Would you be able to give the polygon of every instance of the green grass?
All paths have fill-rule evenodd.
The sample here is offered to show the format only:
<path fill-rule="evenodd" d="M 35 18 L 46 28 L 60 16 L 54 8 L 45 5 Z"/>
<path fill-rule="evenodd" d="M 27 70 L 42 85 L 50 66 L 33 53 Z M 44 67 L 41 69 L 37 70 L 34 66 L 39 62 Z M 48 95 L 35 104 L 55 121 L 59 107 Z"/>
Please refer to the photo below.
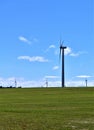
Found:
<path fill-rule="evenodd" d="M 42 88 L 22 89 L 0 89 L 0 130 L 94 130 L 94 89 L 93 87 L 91 88 Z"/>

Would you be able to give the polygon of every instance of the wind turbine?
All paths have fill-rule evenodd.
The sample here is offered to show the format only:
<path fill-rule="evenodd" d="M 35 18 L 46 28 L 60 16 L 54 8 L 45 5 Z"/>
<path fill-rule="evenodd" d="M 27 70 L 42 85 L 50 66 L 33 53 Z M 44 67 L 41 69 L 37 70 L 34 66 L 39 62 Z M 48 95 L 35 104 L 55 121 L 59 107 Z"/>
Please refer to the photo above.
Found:
<path fill-rule="evenodd" d="M 15 78 L 15 89 L 17 86 L 17 82 Z"/>
<path fill-rule="evenodd" d="M 65 81 L 64 68 L 64 50 L 68 47 L 64 46 L 63 47 L 64 40 L 61 44 L 61 40 L 60 43 L 60 54 L 59 59 L 60 57 L 62 61 L 61 65 L 62 63 L 61 67 L 62 65 L 61 76 L 61 84 L 63 88 L 65 85 Z"/>
<path fill-rule="evenodd" d="M 87 79 L 85 79 L 85 82 L 87 88 Z"/>

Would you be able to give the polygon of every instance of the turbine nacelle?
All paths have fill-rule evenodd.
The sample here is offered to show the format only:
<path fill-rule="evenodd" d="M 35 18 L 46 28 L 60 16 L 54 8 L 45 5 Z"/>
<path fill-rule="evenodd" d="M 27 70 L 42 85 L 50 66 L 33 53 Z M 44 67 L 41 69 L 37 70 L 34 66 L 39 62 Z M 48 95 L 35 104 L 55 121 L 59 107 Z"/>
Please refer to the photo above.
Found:
<path fill-rule="evenodd" d="M 61 45 L 60 43 L 60 50 L 68 48 L 65 46 L 63 46 L 64 40 Z"/>
<path fill-rule="evenodd" d="M 65 49 L 68 47 L 64 46 L 61 45 L 60 48 L 60 50 Z"/>
<path fill-rule="evenodd" d="M 62 49 L 64 52 L 64 49 L 68 48 L 65 46 L 63 46 L 64 41 L 63 40 L 61 44 L 61 39 L 60 41 L 60 56 L 61 54 Z"/>
<path fill-rule="evenodd" d="M 59 59 L 60 60 L 62 53 L 61 55 L 62 50 L 64 53 L 64 49 L 68 48 L 65 46 L 63 46 L 63 42 L 60 46 L 60 50 Z"/>

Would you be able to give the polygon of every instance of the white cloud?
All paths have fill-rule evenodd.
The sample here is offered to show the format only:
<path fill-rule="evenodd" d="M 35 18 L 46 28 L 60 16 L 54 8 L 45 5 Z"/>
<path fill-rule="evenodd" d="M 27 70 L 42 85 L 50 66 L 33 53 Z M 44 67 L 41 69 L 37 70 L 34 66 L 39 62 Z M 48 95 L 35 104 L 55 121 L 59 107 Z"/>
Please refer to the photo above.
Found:
<path fill-rule="evenodd" d="M 31 62 L 48 62 L 48 59 L 43 58 L 45 57 L 37 56 L 32 56 L 34 57 L 26 56 L 19 56 L 18 59 L 21 60 L 27 60 Z"/>
<path fill-rule="evenodd" d="M 68 55 L 74 57 L 76 57 L 82 54 L 86 54 L 88 52 L 82 51 L 81 51 L 74 53 L 72 50 L 72 48 L 68 47 L 64 50 L 64 55 Z M 61 51 L 57 50 L 56 49 L 55 54 L 59 54 L 59 52 Z"/>
<path fill-rule="evenodd" d="M 67 47 L 64 52 L 65 55 L 71 54 L 72 50 L 70 47 Z"/>
<path fill-rule="evenodd" d="M 31 80 L 27 81 L 23 80 L 24 81 L 19 81 L 17 82 L 18 86 L 27 87 L 46 87 L 46 80 L 36 80 L 38 81 L 35 80 L 31 81 L 33 80 L 29 81 Z M 66 87 L 81 87 L 86 86 L 86 84 L 84 80 L 81 80 L 77 81 L 66 81 L 65 84 Z M 59 78 L 57 77 L 58 78 L 54 77 L 49 77 L 48 79 L 47 77 L 48 87 L 61 87 L 61 81 L 57 79 Z M 88 81 L 88 86 L 94 86 L 94 81 Z M 56 80 L 53 80 L 54 79 Z"/>
<path fill-rule="evenodd" d="M 79 53 L 71 53 L 70 56 L 76 57 L 80 55 Z"/>
<path fill-rule="evenodd" d="M 59 69 L 59 66 L 55 66 L 54 65 L 53 70 L 55 70 Z"/>
<path fill-rule="evenodd" d="M 49 48 L 55 48 L 55 45 L 50 45 Z"/>
<path fill-rule="evenodd" d="M 82 53 L 78 52 L 76 53 L 70 53 L 70 56 L 76 57 L 80 55 Z"/>
<path fill-rule="evenodd" d="M 76 53 L 74 53 L 70 47 L 67 47 L 65 50 L 65 55 L 70 55 L 68 56 L 76 57 L 82 54 L 86 54 L 88 52 L 82 51 L 80 51 Z"/>
<path fill-rule="evenodd" d="M 45 76 L 45 80 L 46 78 L 49 79 L 55 79 L 59 78 L 59 76 L 55 76 L 51 75 L 49 76 Z"/>
<path fill-rule="evenodd" d="M 55 49 L 56 47 L 56 46 L 52 44 L 53 45 L 51 45 L 47 48 L 45 52 L 47 52 L 51 49 Z"/>
<path fill-rule="evenodd" d="M 69 47 L 67 47 L 64 51 L 64 55 L 70 55 L 72 53 L 72 49 Z M 59 55 L 60 53 L 60 49 L 56 49 L 55 52 L 56 55 Z"/>
<path fill-rule="evenodd" d="M 17 78 L 13 77 L 5 78 L 0 78 L 0 86 L 6 87 L 13 86 L 14 88 L 15 84 L 15 78 L 17 82 L 17 87 L 21 86 L 21 87 L 25 88 L 23 87 L 45 87 L 46 85 L 46 79 L 45 81 L 46 77 L 48 82 L 48 87 L 60 87 L 61 86 L 61 82 L 59 78 L 61 77 L 58 76 L 45 76 L 45 79 L 37 80 L 26 80 L 23 78 Z M 66 87 L 81 87 L 86 86 L 86 84 L 84 80 L 80 80 L 74 81 L 76 80 L 69 80 L 71 81 L 66 81 L 65 84 Z M 94 80 L 88 80 L 88 86 L 94 86 Z"/>
<path fill-rule="evenodd" d="M 27 87 L 45 87 L 46 85 L 46 81 L 42 79 L 40 80 L 26 80 L 23 78 L 18 78 L 11 77 L 7 78 L 6 79 L 4 78 L 0 78 L 0 86 L 7 87 L 11 86 L 14 87 L 15 87 L 15 78 L 17 82 L 17 87 L 21 86 L 22 88 Z M 48 80 L 48 86 L 51 87 L 56 87 L 60 86 L 59 83 L 61 82 L 57 81 L 53 81 L 55 82 L 51 81 Z M 54 77 L 49 77 L 52 78 L 56 78 Z"/>
<path fill-rule="evenodd" d="M 15 78 L 14 77 L 10 77 L 6 79 L 2 78 L 0 78 L 0 86 L 8 87 L 7 86 L 9 87 L 10 86 L 15 86 L 14 82 L 15 80 Z"/>
<path fill-rule="evenodd" d="M 66 82 L 66 86 L 71 87 L 76 87 L 85 86 L 85 83 L 81 80 L 77 81 L 68 81 Z"/>
<path fill-rule="evenodd" d="M 82 78 L 89 78 L 93 76 L 85 75 L 80 75 L 75 77 Z"/>
<path fill-rule="evenodd" d="M 47 81 L 45 80 L 35 80 L 31 81 L 33 80 L 29 80 L 25 81 L 27 80 L 23 80 L 21 81 L 17 81 L 17 86 L 22 86 L 23 88 L 26 87 L 46 87 L 46 83 Z M 48 78 L 48 86 L 49 87 L 59 87 L 60 85 L 60 81 L 51 81 L 50 79 L 50 82 Z"/>
<path fill-rule="evenodd" d="M 67 46 L 66 50 L 65 48 L 64 51 L 64 55 L 66 56 L 70 56 L 75 57 L 79 56 L 83 54 L 87 54 L 87 52 L 85 51 L 79 51 L 75 53 L 73 52 L 72 48 Z M 55 55 L 59 55 L 60 53 L 60 48 L 58 46 L 58 50 L 54 45 L 50 45 L 48 49 L 47 48 L 46 53 L 50 48 L 54 48 L 55 50 Z"/>
<path fill-rule="evenodd" d="M 48 87 L 60 87 L 60 81 L 56 80 L 58 81 L 48 81 Z"/>
<path fill-rule="evenodd" d="M 86 54 L 88 53 L 84 51 L 80 51 L 76 53 L 71 52 L 73 53 L 70 53 L 70 56 L 76 57 L 82 54 Z"/>
<path fill-rule="evenodd" d="M 68 81 L 66 82 L 66 86 L 71 87 L 82 87 L 86 86 L 86 84 L 85 80 L 80 80 L 74 81 L 76 80 L 72 81 Z M 94 87 L 94 81 L 93 80 L 89 80 L 87 83 L 87 85 L 92 87 L 93 85 Z"/>
<path fill-rule="evenodd" d="M 19 40 L 26 43 L 30 44 L 32 42 L 30 41 L 26 38 L 22 36 L 19 36 Z"/>

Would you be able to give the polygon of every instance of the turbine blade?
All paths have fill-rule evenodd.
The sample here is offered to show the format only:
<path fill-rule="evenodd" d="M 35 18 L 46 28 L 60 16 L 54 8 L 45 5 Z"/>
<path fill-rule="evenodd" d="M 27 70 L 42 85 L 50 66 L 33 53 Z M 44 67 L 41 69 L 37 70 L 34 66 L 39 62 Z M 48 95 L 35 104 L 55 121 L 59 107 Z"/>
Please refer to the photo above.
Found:
<path fill-rule="evenodd" d="M 61 41 L 61 37 L 60 40 L 60 49 L 59 58 L 59 62 L 60 64 L 61 56 L 63 54 L 61 54 L 64 41 Z"/>
<path fill-rule="evenodd" d="M 59 62 L 60 64 L 61 57 L 62 45 L 60 45 L 60 49 L 59 58 Z"/>
<path fill-rule="evenodd" d="M 62 47 L 64 43 L 64 39 L 62 42 Z"/>

